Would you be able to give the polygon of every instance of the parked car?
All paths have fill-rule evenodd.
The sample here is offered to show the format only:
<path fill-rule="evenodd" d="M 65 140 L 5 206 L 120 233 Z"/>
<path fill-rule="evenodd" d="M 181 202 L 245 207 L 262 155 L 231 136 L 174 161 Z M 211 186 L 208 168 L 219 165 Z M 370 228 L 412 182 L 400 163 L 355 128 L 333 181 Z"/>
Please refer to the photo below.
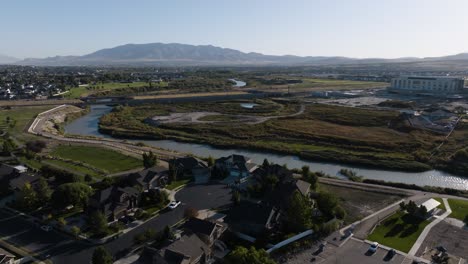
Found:
<path fill-rule="evenodd" d="M 394 249 L 390 249 L 392 250 L 389 250 L 384 259 L 387 261 L 388 261 L 392 260 L 395 255 L 396 255 L 396 251 Z"/>
<path fill-rule="evenodd" d="M 52 227 L 48 225 L 45 225 L 41 226 L 41 229 L 44 231 L 48 232 L 52 230 Z"/>
<path fill-rule="evenodd" d="M 180 201 L 172 201 L 169 205 L 168 207 L 171 209 L 174 209 L 178 207 L 181 203 Z"/>
<path fill-rule="evenodd" d="M 373 242 L 370 247 L 368 251 L 372 253 L 375 253 L 379 247 L 379 243 L 375 242 Z"/>

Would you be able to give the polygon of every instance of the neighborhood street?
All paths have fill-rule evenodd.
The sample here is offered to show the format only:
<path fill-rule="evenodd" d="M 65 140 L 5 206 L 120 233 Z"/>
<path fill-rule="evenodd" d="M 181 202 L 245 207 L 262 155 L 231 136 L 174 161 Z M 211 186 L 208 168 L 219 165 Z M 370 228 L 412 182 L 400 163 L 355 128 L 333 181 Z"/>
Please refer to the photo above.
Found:
<path fill-rule="evenodd" d="M 46 234 L 40 228 L 18 216 L 12 218 L 12 214 L 6 213 L 0 210 L 0 237 L 4 240 L 31 252 L 40 255 L 45 258 L 51 258 L 54 263 L 78 264 L 89 263 L 93 252 L 96 246 L 92 245 L 87 242 L 77 242 L 65 235 L 52 231 Z M 196 186 L 189 186 L 179 191 L 176 195 L 176 199 L 182 201 L 181 206 L 171 211 L 165 211 L 158 216 L 114 240 L 104 245 L 113 255 L 124 249 L 131 247 L 135 235 L 144 231 L 149 228 L 157 230 L 161 230 L 166 226 L 174 225 L 183 218 L 185 208 L 192 207 L 199 209 L 207 209 L 219 207 L 226 205 L 230 203 L 230 190 L 223 185 L 200 185 Z"/>

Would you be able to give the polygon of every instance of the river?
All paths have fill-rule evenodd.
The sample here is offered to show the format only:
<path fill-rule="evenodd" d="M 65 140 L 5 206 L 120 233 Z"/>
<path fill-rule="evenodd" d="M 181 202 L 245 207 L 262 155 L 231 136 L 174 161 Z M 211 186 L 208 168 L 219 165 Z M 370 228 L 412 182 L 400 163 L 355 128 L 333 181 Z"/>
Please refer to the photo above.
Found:
<path fill-rule="evenodd" d="M 242 87 L 246 86 L 246 82 L 239 80 L 234 79 L 230 79 L 228 80 L 232 81 L 236 83 L 232 86 L 235 87 Z"/>
<path fill-rule="evenodd" d="M 410 184 L 445 187 L 457 189 L 468 190 L 468 178 L 459 177 L 442 171 L 434 170 L 423 172 L 405 172 L 382 170 L 365 168 L 348 165 L 343 165 L 325 162 L 318 162 L 302 160 L 296 156 L 276 154 L 242 149 L 220 149 L 212 147 L 208 145 L 178 142 L 171 140 L 128 140 L 136 142 L 143 142 L 150 145 L 165 149 L 172 150 L 184 153 L 191 153 L 195 155 L 204 157 L 211 156 L 215 158 L 230 155 L 234 153 L 247 156 L 251 158 L 253 162 L 261 164 L 265 158 L 272 162 L 279 164 L 286 164 L 290 168 L 300 168 L 305 165 L 309 165 L 312 171 L 322 171 L 330 175 L 340 177 L 338 171 L 343 168 L 352 169 L 359 175 L 365 178 Z M 111 107 L 100 105 L 91 106 L 91 110 L 88 114 L 73 121 L 65 127 L 65 132 L 69 134 L 88 135 L 110 138 L 110 136 L 99 133 L 98 128 L 98 121 L 101 116 L 111 111 Z"/>

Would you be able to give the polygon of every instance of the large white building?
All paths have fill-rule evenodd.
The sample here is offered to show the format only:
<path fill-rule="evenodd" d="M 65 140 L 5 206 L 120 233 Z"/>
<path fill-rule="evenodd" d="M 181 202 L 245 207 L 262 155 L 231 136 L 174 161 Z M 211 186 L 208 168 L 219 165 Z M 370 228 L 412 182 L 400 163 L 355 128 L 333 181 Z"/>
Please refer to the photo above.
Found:
<path fill-rule="evenodd" d="M 440 93 L 462 93 L 464 90 L 464 78 L 448 77 L 428 77 L 406 76 L 396 78 L 392 79 L 391 84 L 391 89 L 397 91 L 419 92 Z"/>

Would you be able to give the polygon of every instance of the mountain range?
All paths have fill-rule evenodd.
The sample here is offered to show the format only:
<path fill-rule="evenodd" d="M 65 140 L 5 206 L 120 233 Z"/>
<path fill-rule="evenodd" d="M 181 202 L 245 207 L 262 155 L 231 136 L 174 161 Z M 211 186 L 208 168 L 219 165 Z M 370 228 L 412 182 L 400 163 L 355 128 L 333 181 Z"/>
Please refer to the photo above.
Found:
<path fill-rule="evenodd" d="M 166 66 L 266 66 L 264 65 L 305 66 L 336 65 L 356 65 L 391 63 L 424 63 L 428 62 L 433 63 L 445 63 L 454 61 L 458 64 L 468 65 L 468 52 L 450 56 L 419 58 L 412 57 L 392 59 L 374 58 L 368 58 L 360 59 L 354 58 L 333 56 L 329 57 L 325 56 L 305 56 L 305 57 L 289 55 L 280 56 L 272 55 L 266 55 L 259 53 L 247 53 L 232 49 L 217 47 L 210 45 L 192 45 L 173 43 L 168 44 L 160 43 L 150 43 L 148 44 L 128 44 L 110 48 L 102 49 L 92 53 L 81 56 L 58 56 L 39 59 L 37 58 L 30 58 L 19 61 L 9 61 L 21 65 L 52 66 L 88 66 L 143 65 Z"/>
<path fill-rule="evenodd" d="M 0 55 L 0 64 L 7 64 L 14 63 L 19 61 L 21 60 L 13 57 L 12 57 L 1 54 Z"/>

